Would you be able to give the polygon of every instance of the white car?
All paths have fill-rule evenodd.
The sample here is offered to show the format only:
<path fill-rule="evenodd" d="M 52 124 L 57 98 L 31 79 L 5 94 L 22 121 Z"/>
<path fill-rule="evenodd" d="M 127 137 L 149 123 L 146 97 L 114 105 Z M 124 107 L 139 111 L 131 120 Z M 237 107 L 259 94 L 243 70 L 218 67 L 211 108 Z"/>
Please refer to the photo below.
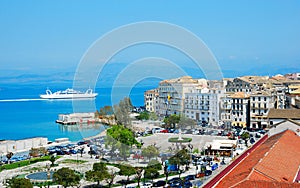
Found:
<path fill-rule="evenodd" d="M 142 188 L 150 188 L 154 185 L 151 184 L 153 183 L 148 182 L 144 183 L 141 187 Z"/>

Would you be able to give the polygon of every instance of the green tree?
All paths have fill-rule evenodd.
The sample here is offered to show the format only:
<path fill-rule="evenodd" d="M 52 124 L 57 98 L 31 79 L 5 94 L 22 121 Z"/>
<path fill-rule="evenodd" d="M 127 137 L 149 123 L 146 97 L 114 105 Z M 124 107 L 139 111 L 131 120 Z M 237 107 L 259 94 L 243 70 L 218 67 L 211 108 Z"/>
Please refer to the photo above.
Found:
<path fill-rule="evenodd" d="M 113 126 L 107 130 L 106 145 L 111 147 L 111 151 L 114 152 L 117 148 L 120 152 L 120 153 L 124 160 L 126 160 L 129 155 L 129 149 L 134 145 L 140 146 L 140 144 L 135 138 L 133 132 L 129 129 L 119 125 L 115 125 Z"/>
<path fill-rule="evenodd" d="M 186 165 L 186 168 L 189 163 L 190 158 L 190 154 L 189 156 L 187 149 L 182 149 L 169 159 L 169 163 L 175 165 L 179 166 L 178 167 L 179 170 L 180 168 L 180 166 Z M 180 177 L 180 174 L 179 175 Z"/>
<path fill-rule="evenodd" d="M 99 182 L 109 177 L 108 170 L 105 163 L 94 163 L 93 165 L 93 169 L 89 171 L 87 171 L 85 175 L 86 175 L 86 179 L 89 181 L 94 181 L 92 182 L 96 181 L 98 186 L 101 183 Z"/>
<path fill-rule="evenodd" d="M 250 137 L 250 136 L 249 132 L 243 132 L 241 135 L 241 140 L 242 138 L 245 142 L 245 144 L 248 148 L 248 141 Z"/>
<path fill-rule="evenodd" d="M 10 179 L 8 182 L 8 188 L 32 188 L 33 186 L 29 179 L 21 178 L 12 178 L 14 179 Z"/>
<path fill-rule="evenodd" d="M 182 115 L 181 114 L 180 119 L 178 123 L 179 128 L 188 128 L 186 127 L 194 128 L 196 124 L 196 121 L 192 119 L 185 116 L 186 115 Z"/>
<path fill-rule="evenodd" d="M 130 176 L 135 174 L 136 172 L 135 168 L 128 164 L 123 164 L 119 166 L 120 171 L 119 172 L 120 176 L 121 175 L 127 176 L 127 181 L 129 181 L 129 178 Z"/>
<path fill-rule="evenodd" d="M 170 115 L 172 116 L 165 117 L 163 121 L 164 121 L 164 123 L 168 126 L 166 127 L 170 127 L 175 128 L 176 126 L 176 124 L 178 124 L 180 120 L 180 116 L 175 114 Z"/>
<path fill-rule="evenodd" d="M 158 150 L 155 146 L 151 145 L 147 146 L 146 148 L 142 148 L 142 155 L 146 157 L 150 160 L 151 158 L 156 157 L 159 155 L 159 151 Z"/>
<path fill-rule="evenodd" d="M 153 183 L 153 181 L 154 178 L 158 178 L 159 177 L 159 173 L 157 169 L 149 167 L 148 166 L 145 170 L 145 175 L 144 173 L 145 178 L 151 179 Z"/>
<path fill-rule="evenodd" d="M 133 107 L 130 98 L 126 97 L 124 99 L 119 102 L 119 104 L 115 105 L 114 106 L 114 113 L 118 124 L 123 125 L 126 127 L 129 127 L 131 125 L 130 112 L 131 114 Z"/>
<path fill-rule="evenodd" d="M 150 114 L 149 116 L 149 112 L 145 111 L 143 113 L 142 111 L 139 115 L 138 117 L 137 115 L 137 119 L 140 120 L 149 120 Z"/>
<path fill-rule="evenodd" d="M 150 160 L 147 166 L 158 170 L 162 170 L 162 164 L 157 160 L 151 159 L 153 160 Z"/>
<path fill-rule="evenodd" d="M 56 159 L 54 155 L 53 154 L 50 158 L 51 166 L 54 166 L 54 163 Z"/>
<path fill-rule="evenodd" d="M 78 185 L 80 181 L 80 177 L 79 175 L 75 173 L 75 171 L 65 167 L 60 169 L 55 172 L 54 172 L 53 176 L 53 180 L 54 182 L 59 184 L 63 186 L 63 187 L 74 186 Z"/>
<path fill-rule="evenodd" d="M 156 113 L 154 112 L 150 112 L 149 115 L 149 119 L 154 121 L 158 120 L 158 117 Z"/>

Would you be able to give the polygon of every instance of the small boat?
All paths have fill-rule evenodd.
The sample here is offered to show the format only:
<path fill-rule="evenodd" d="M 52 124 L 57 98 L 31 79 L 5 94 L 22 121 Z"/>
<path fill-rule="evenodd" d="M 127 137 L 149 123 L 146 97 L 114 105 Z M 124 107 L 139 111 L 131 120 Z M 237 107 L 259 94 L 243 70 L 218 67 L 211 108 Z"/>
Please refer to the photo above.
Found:
<path fill-rule="evenodd" d="M 99 93 L 94 93 L 92 89 L 85 90 L 87 91 L 85 92 L 77 91 L 73 89 L 67 88 L 69 89 L 67 89 L 63 91 L 57 91 L 53 93 L 52 92 L 52 91 L 48 89 L 46 90 L 46 94 L 42 94 L 41 93 L 40 98 L 47 99 L 67 99 L 88 98 L 95 98 L 98 94 Z"/>

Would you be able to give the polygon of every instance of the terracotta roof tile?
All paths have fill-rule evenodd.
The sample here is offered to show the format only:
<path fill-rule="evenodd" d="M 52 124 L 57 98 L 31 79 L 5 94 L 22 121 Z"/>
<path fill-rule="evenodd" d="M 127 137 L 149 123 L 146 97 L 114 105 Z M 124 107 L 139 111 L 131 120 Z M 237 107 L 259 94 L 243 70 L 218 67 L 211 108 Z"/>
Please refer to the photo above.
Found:
<path fill-rule="evenodd" d="M 300 184 L 298 183 L 287 183 L 272 181 L 255 181 L 247 180 L 233 187 L 236 188 L 299 188 L 300 186 Z"/>
<path fill-rule="evenodd" d="M 246 186 L 249 187 L 265 187 L 263 184 L 265 183 L 269 185 L 267 187 L 273 187 L 272 183 L 279 183 L 280 185 L 279 187 L 288 187 L 291 185 L 282 185 L 286 183 L 291 184 L 296 174 L 297 174 L 300 163 L 300 146 L 300 138 L 293 131 L 287 130 L 283 132 L 270 137 L 261 145 L 255 150 L 251 153 L 216 185 L 216 187 L 245 187 L 241 185 L 249 185 L 244 182 L 252 182 L 254 186 Z M 255 185 L 259 183 L 259 181 L 262 185 Z"/>

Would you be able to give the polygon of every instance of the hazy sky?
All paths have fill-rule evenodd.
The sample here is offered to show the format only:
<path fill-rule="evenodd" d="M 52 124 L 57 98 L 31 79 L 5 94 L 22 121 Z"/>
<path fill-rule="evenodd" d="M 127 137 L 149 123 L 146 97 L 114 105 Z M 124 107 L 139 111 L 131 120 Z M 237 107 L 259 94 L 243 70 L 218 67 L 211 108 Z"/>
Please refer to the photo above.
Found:
<path fill-rule="evenodd" d="M 38 72 L 74 70 L 85 52 L 93 42 L 106 33 L 125 24 L 143 21 L 160 21 L 167 22 L 181 26 L 191 31 L 204 41 L 214 54 L 224 72 L 229 71 L 235 71 L 245 74 L 248 70 L 251 74 L 257 70 L 259 74 L 272 72 L 285 73 L 292 70 L 300 72 L 300 1 L 279 0 L 219 1 L 202 1 L 198 0 L 192 1 L 113 1 L 109 0 L 105 1 L 53 0 L 33 1 L 0 0 L 0 70 L 2 75 L 14 71 L 40 73 Z M 134 53 L 124 53 L 115 60 L 123 62 L 135 60 Z M 152 45 L 148 50 L 144 47 L 137 48 L 135 52 L 147 55 L 149 49 L 155 51 Z M 178 61 L 183 61 L 178 55 Z"/>

